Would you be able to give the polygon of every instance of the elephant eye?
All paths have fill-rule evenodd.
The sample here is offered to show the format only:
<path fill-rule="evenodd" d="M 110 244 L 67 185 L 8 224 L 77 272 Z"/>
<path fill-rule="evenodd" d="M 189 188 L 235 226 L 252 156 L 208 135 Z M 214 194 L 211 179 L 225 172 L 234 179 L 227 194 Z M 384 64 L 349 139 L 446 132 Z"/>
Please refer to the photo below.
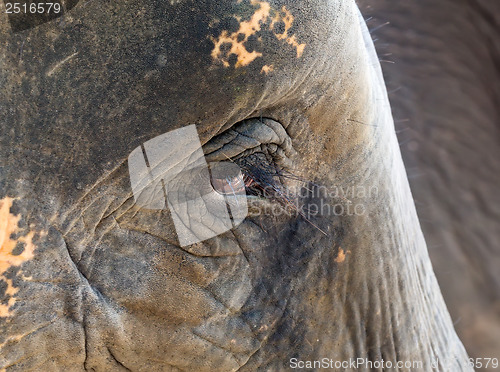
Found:
<path fill-rule="evenodd" d="M 283 188 L 280 178 L 286 178 L 286 176 L 280 168 L 273 162 L 268 160 L 263 153 L 254 153 L 249 156 L 238 159 L 236 161 L 242 170 L 243 176 L 243 183 L 246 189 L 247 194 L 272 199 L 276 198 L 275 192 Z"/>
<path fill-rule="evenodd" d="M 253 154 L 248 157 L 243 157 L 235 160 L 230 167 L 226 166 L 220 166 L 221 163 L 211 164 L 209 168 L 210 170 L 210 179 L 211 185 L 216 192 L 223 195 L 234 195 L 247 193 L 249 195 L 259 196 L 269 198 L 274 194 L 274 191 L 281 188 L 279 177 L 283 175 L 275 165 L 270 165 L 262 153 L 257 154 Z"/>
<path fill-rule="evenodd" d="M 241 193 L 245 188 L 245 184 L 243 175 L 241 173 L 235 176 L 231 176 L 219 177 L 212 175 L 211 179 L 211 183 L 215 191 L 223 195 L 228 195 Z"/>
<path fill-rule="evenodd" d="M 244 176 L 240 168 L 234 163 L 223 162 L 225 163 L 212 163 L 209 168 L 210 172 L 210 181 L 214 190 L 220 194 L 225 195 L 236 195 L 245 193 L 245 187 Z"/>

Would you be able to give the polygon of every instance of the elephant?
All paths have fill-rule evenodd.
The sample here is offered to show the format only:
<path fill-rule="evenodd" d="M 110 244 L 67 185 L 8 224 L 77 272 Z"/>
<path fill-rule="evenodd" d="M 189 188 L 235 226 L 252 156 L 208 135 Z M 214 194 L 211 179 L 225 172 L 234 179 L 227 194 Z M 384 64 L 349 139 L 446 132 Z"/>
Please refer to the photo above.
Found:
<path fill-rule="evenodd" d="M 354 0 L 300 3 L 276 0 L 204 1 L 87 1 L 78 3 L 61 17 L 15 33 L 7 21 L 0 23 L 1 52 L 0 221 L 0 370 L 11 371 L 237 371 L 277 371 L 290 369 L 467 371 L 474 370 L 454 327 L 433 272 L 404 167 L 380 65 L 370 34 Z M 228 231 L 190 244 L 181 243 L 170 208 L 157 209 L 140 206 L 131 184 L 130 155 L 157 137 L 194 126 L 206 164 L 234 164 L 242 171 L 234 179 L 201 177 L 198 181 L 223 193 L 230 186 L 244 187 L 249 216 Z M 189 159 L 192 149 L 179 144 L 178 155 Z M 191 180 L 180 179 L 178 186 L 192 185 Z"/>

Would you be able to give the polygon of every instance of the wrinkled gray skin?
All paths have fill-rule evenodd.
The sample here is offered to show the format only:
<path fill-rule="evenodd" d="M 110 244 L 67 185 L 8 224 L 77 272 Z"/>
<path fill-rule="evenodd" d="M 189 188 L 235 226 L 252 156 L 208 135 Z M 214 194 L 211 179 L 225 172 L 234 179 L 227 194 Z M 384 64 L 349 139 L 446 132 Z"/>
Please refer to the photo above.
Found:
<path fill-rule="evenodd" d="M 500 184 L 500 109 L 498 103 L 500 99 L 500 44 L 500 3 L 496 1 L 439 1 L 397 2 L 385 1 L 358 1 L 365 18 L 373 17 L 368 26 L 373 29 L 387 22 L 391 23 L 374 31 L 373 35 L 380 57 L 395 63 L 381 63 L 386 79 L 400 143 L 417 209 L 436 275 L 458 333 L 471 357 L 500 358 L 500 197 L 497 189 Z"/>
<path fill-rule="evenodd" d="M 5 22 L 0 25 L 1 53 L 0 201 L 16 198 L 8 215 L 19 215 L 21 230 L 8 239 L 19 242 L 34 231 L 35 256 L 3 273 L 18 291 L 8 291 L 3 279 L 4 303 L 12 299 L 8 315 L 0 319 L 1 368 L 11 371 L 47 370 L 218 371 L 288 370 L 290 357 L 310 361 L 324 357 L 343 362 L 353 358 L 393 361 L 422 361 L 422 370 L 429 371 L 434 360 L 440 358 L 439 370 L 454 371 L 468 370 L 466 353 L 456 334 L 434 276 L 414 207 L 393 124 L 382 74 L 366 27 L 353 0 L 338 0 L 327 3 L 285 4 L 294 18 L 292 32 L 305 49 L 299 58 L 295 47 L 265 30 L 252 46 L 263 55 L 245 66 L 224 65 L 210 56 L 214 45 L 209 36 L 218 37 L 223 30 L 238 30 L 237 15 L 244 22 L 259 7 L 245 2 L 195 2 L 132 1 L 115 3 L 93 1 L 77 5 L 66 18 L 14 35 Z M 365 206 L 364 215 L 328 214 L 312 217 L 313 225 L 300 216 L 252 216 L 227 234 L 180 249 L 168 211 L 149 211 L 134 206 L 127 170 L 127 155 L 146 140 L 180 127 L 195 123 L 207 154 L 219 146 L 228 130 L 242 126 L 242 120 L 263 116 L 281 124 L 290 141 L 254 144 L 254 151 L 267 151 L 291 143 L 293 152 L 283 150 L 273 162 L 291 165 L 300 176 L 322 187 L 376 186 L 378 192 L 370 197 L 355 195 L 328 202 Z M 246 137 L 238 136 L 225 147 L 234 159 Z M 262 73 L 263 65 L 273 65 L 273 71 Z M 270 7 L 280 10 L 283 4 L 276 0 Z"/>

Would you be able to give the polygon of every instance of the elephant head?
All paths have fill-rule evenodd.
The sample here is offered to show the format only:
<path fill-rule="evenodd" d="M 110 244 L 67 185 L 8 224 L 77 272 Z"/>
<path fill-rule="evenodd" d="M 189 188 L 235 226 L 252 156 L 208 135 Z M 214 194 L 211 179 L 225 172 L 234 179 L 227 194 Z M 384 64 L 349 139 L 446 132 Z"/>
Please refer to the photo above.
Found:
<path fill-rule="evenodd" d="M 378 60 L 363 19 L 352 0 L 306 3 L 275 1 L 130 1 L 122 2 L 82 1 L 63 17 L 25 31 L 13 33 L 7 22 L 1 24 L 1 75 L 0 242 L 1 246 L 0 367 L 8 370 L 107 370 L 216 371 L 284 370 L 302 366 L 301 362 L 326 358 L 332 363 L 351 361 L 421 363 L 397 367 L 402 370 L 429 370 L 439 360 L 441 370 L 469 370 L 465 351 L 452 326 L 432 270 L 406 178 Z M 236 164 L 241 171 L 238 179 L 202 178 L 203 185 L 220 191 L 237 184 L 245 190 L 248 215 L 243 222 L 219 235 L 182 245 L 169 209 L 144 208 L 134 197 L 129 173 L 131 153 L 152 139 L 194 125 L 206 163 Z M 358 369 L 379 368 L 362 363 Z"/>

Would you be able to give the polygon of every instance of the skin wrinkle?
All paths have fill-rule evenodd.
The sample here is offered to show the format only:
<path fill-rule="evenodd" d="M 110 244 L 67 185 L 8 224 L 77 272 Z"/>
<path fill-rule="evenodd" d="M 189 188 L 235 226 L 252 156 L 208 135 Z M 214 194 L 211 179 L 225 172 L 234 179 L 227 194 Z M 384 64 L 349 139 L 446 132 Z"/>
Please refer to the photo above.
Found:
<path fill-rule="evenodd" d="M 100 215 L 96 220 L 95 224 L 91 227 L 87 227 L 87 231 L 91 231 L 95 234 L 96 234 L 99 227 L 103 225 L 109 219 L 104 217 L 107 211 L 113 203 L 110 200 L 108 203 L 104 208 L 100 208 Z M 93 202 L 97 202 L 100 200 L 96 200 Z M 104 230 L 106 228 L 104 226 L 103 228 Z M 105 233 L 107 231 L 106 230 L 103 232 Z"/>
<path fill-rule="evenodd" d="M 48 356 L 42 358 L 44 359 L 36 361 L 38 365 L 30 366 L 28 370 L 23 366 L 21 367 L 23 372 L 26 371 L 32 371 L 37 372 L 39 371 L 44 367 L 38 366 L 44 362 L 49 361 L 53 361 L 57 358 L 62 359 L 67 356 L 63 355 L 65 354 L 56 354 Z M 30 355 L 26 355 L 26 356 L 19 359 L 13 364 L 6 366 L 5 369 L 1 369 L 0 371 L 3 372 L 8 370 L 6 368 L 16 367 L 20 362 L 27 361 L 31 357 Z M 27 363 L 22 363 L 25 364 Z"/>
<path fill-rule="evenodd" d="M 90 333 L 87 329 L 89 322 L 84 319 L 82 322 L 82 326 L 84 327 L 85 335 L 85 359 L 84 366 L 85 370 L 90 370 L 95 371 L 94 367 L 88 367 L 90 355 L 89 357 L 88 347 L 89 348 L 88 342 L 89 337 Z M 182 369 L 178 366 L 168 363 L 163 360 L 159 359 L 154 359 L 149 356 L 148 360 L 152 360 L 164 366 L 170 366 L 180 371 L 185 371 Z M 102 295 L 98 292 L 99 297 L 103 300 L 99 302 L 101 307 L 103 303 L 106 306 L 110 306 Z M 114 340 L 113 342 L 113 343 L 117 340 Z M 85 311 L 83 314 L 85 315 Z M 105 346 L 106 348 L 109 346 Z"/>
<path fill-rule="evenodd" d="M 87 208 L 81 209 L 81 202 L 87 198 L 91 193 L 93 191 L 105 182 L 109 178 L 116 174 L 122 166 L 126 165 L 129 159 L 125 159 L 120 162 L 111 170 L 107 173 L 102 176 L 87 190 L 85 192 L 74 204 L 74 207 L 67 210 L 65 215 L 61 216 L 61 220 L 67 221 L 70 214 L 75 212 L 75 210 L 80 211 L 79 215 L 81 216 L 86 210 Z M 66 231 L 71 230 L 72 226 L 71 222 L 75 223 L 77 221 L 77 217 L 70 221 L 69 226 L 66 226 Z"/>
<path fill-rule="evenodd" d="M 84 337 L 84 351 L 85 357 L 83 362 L 83 366 L 85 371 L 88 371 L 87 366 L 89 357 L 89 353 L 88 351 L 90 346 L 88 345 L 89 339 L 88 327 L 87 325 L 86 316 L 87 316 L 85 311 L 83 311 L 82 314 L 82 326 Z M 90 283 L 86 280 L 86 277 L 81 274 L 84 277 L 90 287 Z"/>
<path fill-rule="evenodd" d="M 52 228 L 58 231 L 60 237 L 63 244 L 63 251 L 67 253 L 68 257 L 72 267 L 78 274 L 81 280 L 82 284 L 86 286 L 93 293 L 99 298 L 104 298 L 100 292 L 95 288 L 91 284 L 86 276 L 80 270 L 78 266 L 75 262 L 67 245 L 65 237 L 62 232 L 57 230 L 57 228 L 53 226 Z M 82 326 L 85 332 L 85 313 L 83 310 L 82 315 Z M 82 305 L 77 308 L 81 309 Z"/>
<path fill-rule="evenodd" d="M 251 148 L 239 144 L 239 136 L 244 136 L 255 140 L 262 145 L 270 143 L 274 143 L 279 146 L 283 146 L 285 153 L 291 155 L 292 143 L 287 134 L 283 126 L 275 122 L 273 119 L 263 118 L 262 122 L 258 119 L 250 119 L 243 122 L 233 129 L 229 129 L 227 132 L 224 132 L 215 138 L 203 147 L 210 149 L 204 153 L 206 154 L 208 161 L 220 158 L 219 153 L 222 153 L 231 158 L 233 158 L 247 150 L 250 150 Z M 260 137 L 259 127 L 263 125 L 274 132 L 277 138 L 268 138 Z M 234 151 L 228 151 L 228 149 L 232 149 L 241 145 L 241 150 Z M 220 140 L 222 140 L 223 144 L 217 148 L 213 144 L 217 145 Z M 230 135 L 235 132 L 235 136 Z M 258 128 L 254 126 L 258 124 Z M 250 130 L 250 133 L 245 133 Z M 226 142 L 229 138 L 230 140 Z"/>
<path fill-rule="evenodd" d="M 111 221 L 106 228 L 98 234 L 99 238 L 97 242 L 94 242 L 92 251 L 86 255 L 86 260 L 90 261 L 95 252 L 99 243 L 106 233 L 112 230 L 114 222 L 119 224 L 116 219 L 118 219 L 129 211 L 133 209 L 133 204 L 130 204 L 123 212 L 123 213 L 115 217 L 113 214 L 120 210 L 127 202 L 132 200 L 132 195 L 130 194 L 125 196 L 111 212 L 107 213 L 113 203 L 111 199 L 104 208 L 101 208 L 100 217 L 95 219 L 94 226 L 92 230 L 94 238 L 99 226 L 107 221 Z M 62 233 L 63 237 L 70 235 L 74 229 L 76 229 L 79 221 L 85 224 L 85 212 L 88 211 L 91 206 L 97 204 L 101 199 L 100 197 L 94 198 L 87 203 L 86 204 L 85 200 L 89 194 L 88 191 L 79 201 L 76 205 L 84 205 L 80 208 L 73 208 L 73 210 L 79 210 L 83 211 L 72 218 L 70 218 L 72 210 L 69 211 L 67 215 L 69 222 L 65 222 L 64 225 L 67 226 L 66 232 Z M 101 182 L 113 177 L 114 173 L 119 172 L 119 167 L 115 167 L 110 174 L 101 178 Z M 92 186 L 92 189 L 96 189 L 103 186 L 98 182 Z M 76 262 L 80 263 L 82 257 L 81 254 L 79 258 Z M 95 218 L 95 214 L 91 214 L 90 218 Z M 85 240 L 91 241 L 90 237 Z M 122 167 L 125 163 L 121 163 Z M 138 213 L 137 209 L 134 213 Z"/>
<path fill-rule="evenodd" d="M 216 297 L 214 293 L 201 286 L 196 284 L 197 283 L 192 283 L 200 290 L 210 294 L 210 297 L 214 300 L 219 304 L 221 304 L 230 314 L 234 314 L 239 310 L 237 309 L 232 309 L 227 305 L 220 299 Z M 186 254 L 189 254 L 196 257 L 196 255 L 181 248 L 182 247 L 174 246 L 179 249 Z M 75 266 L 81 274 L 86 280 L 88 283 L 88 279 L 85 276 L 78 268 L 75 263 Z M 103 295 L 96 289 L 91 286 L 92 289 L 96 291 L 96 292 L 99 296 Z M 149 235 L 152 236 L 161 240 L 164 240 L 161 238 L 159 238 L 148 232 L 145 232 Z M 224 257 L 222 256 L 215 256 L 218 257 Z M 243 255 L 247 258 L 244 254 L 243 252 Z M 248 258 L 247 261 L 248 263 Z"/>
<path fill-rule="evenodd" d="M 106 347 L 110 355 L 116 363 L 119 366 L 123 369 L 127 371 L 133 372 L 132 371 L 132 370 L 128 368 L 122 363 L 117 359 L 111 350 L 109 346 Z"/>
<path fill-rule="evenodd" d="M 197 287 L 200 290 L 210 294 L 210 297 L 215 300 L 218 304 L 220 304 L 227 310 L 229 314 L 233 315 L 238 313 L 240 309 L 236 309 L 232 308 L 219 298 L 212 292 L 208 289 L 201 286 L 196 283 L 194 283 Z"/>
<path fill-rule="evenodd" d="M 148 358 L 147 362 L 148 361 L 153 361 L 162 365 L 163 366 L 168 366 L 169 368 L 173 368 L 177 371 L 186 372 L 190 372 L 187 370 L 183 369 L 180 367 L 179 366 L 168 363 L 167 364 L 164 360 L 152 358 Z"/>
<path fill-rule="evenodd" d="M 186 204 L 186 208 L 190 208 L 192 209 L 191 212 L 182 211 L 187 215 L 197 215 L 198 210 L 197 209 L 195 206 L 191 206 L 188 204 L 190 203 Z M 186 225 L 184 220 L 181 218 L 179 218 L 179 220 L 186 229 L 190 230 L 195 236 L 196 234 L 196 232 L 192 230 L 191 226 Z M 212 228 L 212 226 L 210 226 L 204 225 L 205 229 L 206 229 L 212 232 L 216 232 L 210 228 Z M 206 215 L 204 215 L 200 217 L 204 217 Z M 216 192 L 215 190 L 212 192 Z"/>
<path fill-rule="evenodd" d="M 236 357 L 234 352 L 229 349 L 217 344 L 203 336 L 199 334 L 194 331 L 194 335 L 207 342 L 219 349 L 220 349 L 228 353 L 240 367 L 238 368 L 240 368 L 242 364 L 241 363 L 239 360 L 240 359 Z"/>
<path fill-rule="evenodd" d="M 15 343 L 22 339 L 23 338 L 27 337 L 39 331 L 40 330 L 45 328 L 51 324 L 52 324 L 56 321 L 54 320 L 38 326 L 36 328 L 22 334 L 13 336 L 8 338 L 7 339 L 7 340 L 0 344 L 0 349 L 1 349 L 10 343 Z M 4 368 L 10 367 L 8 365 L 3 367 Z M 12 365 L 14 364 L 16 363 L 12 363 Z"/>
<path fill-rule="evenodd" d="M 263 340 L 259 339 L 258 335 L 254 329 L 251 324 L 247 323 L 247 321 L 243 318 L 239 319 L 246 325 L 249 327 L 248 328 L 251 332 L 254 339 L 259 342 L 259 347 L 253 352 L 250 355 L 255 353 L 262 345 L 262 342 L 266 340 L 265 336 Z M 224 348 L 223 346 L 219 346 L 213 341 L 208 340 L 207 338 L 201 335 L 201 332 L 198 332 L 195 328 L 194 334 L 199 337 L 222 349 L 226 350 L 234 354 L 236 354 L 237 353 L 232 351 L 228 348 Z M 236 311 L 235 314 L 237 313 Z"/>
<path fill-rule="evenodd" d="M 93 244 L 91 245 L 93 246 L 90 252 L 87 250 L 84 251 L 87 252 L 85 260 L 90 261 L 94 254 L 98 246 L 106 232 L 110 231 L 112 226 L 110 226 L 107 231 L 106 231 L 98 237 L 98 240 Z M 82 265 L 83 255 L 83 250 L 80 255 L 76 261 L 75 260 L 75 264 L 80 265 Z M 95 237 L 95 229 L 94 232 L 93 236 Z M 86 243 L 86 248 L 88 248 L 88 246 Z M 99 225 L 100 221 L 96 224 Z"/>
<path fill-rule="evenodd" d="M 261 143 L 256 140 L 256 139 L 246 135 L 243 133 L 242 133 L 235 129 L 232 129 L 238 134 L 237 138 L 243 138 L 243 141 L 245 141 L 245 139 L 248 139 L 247 142 L 248 140 L 247 144 L 253 147 L 257 147 L 261 145 Z"/>
<path fill-rule="evenodd" d="M 285 298 L 284 302 L 283 307 L 280 312 L 279 317 L 274 321 L 273 326 L 275 329 L 277 324 L 279 324 L 281 320 L 282 321 L 288 305 L 289 305 L 290 293 L 294 292 L 294 286 L 292 281 L 291 287 L 289 291 L 289 296 Z M 241 365 L 239 369 L 237 370 L 239 371 L 249 363 L 254 355 L 257 355 L 260 350 L 271 336 L 269 332 L 262 341 L 260 345 L 260 348 L 255 351 L 250 357 L 245 364 Z M 266 287 L 263 288 L 267 291 L 268 291 Z"/>
<path fill-rule="evenodd" d="M 247 261 L 250 267 L 251 266 L 249 257 L 245 251 L 249 248 L 245 246 L 243 239 L 242 239 L 237 236 L 237 232 L 238 231 L 234 230 L 232 232 L 234 237 L 238 242 L 240 247 L 242 247 L 241 250 Z M 281 316 L 285 311 L 286 307 L 286 305 L 288 302 L 286 299 L 284 307 L 280 312 Z M 269 336 L 269 332 L 262 341 L 263 343 Z M 268 292 L 267 286 L 263 288 Z M 258 263 L 259 261 L 258 255 L 256 258 Z M 254 330 L 253 329 L 251 325 L 249 325 L 250 329 Z M 275 323 L 278 321 L 276 319 Z M 251 252 L 251 250 L 248 251 Z M 293 286 L 292 289 L 293 291 Z"/>

